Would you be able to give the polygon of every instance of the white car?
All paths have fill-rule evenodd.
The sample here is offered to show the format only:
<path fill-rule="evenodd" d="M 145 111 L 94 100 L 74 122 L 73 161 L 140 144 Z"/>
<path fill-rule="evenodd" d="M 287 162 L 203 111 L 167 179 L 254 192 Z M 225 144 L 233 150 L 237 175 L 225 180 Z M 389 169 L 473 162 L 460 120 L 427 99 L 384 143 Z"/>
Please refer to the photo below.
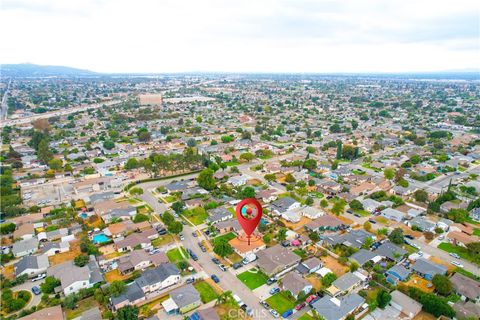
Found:
<path fill-rule="evenodd" d="M 179 236 L 181 241 L 184 241 L 185 239 L 185 238 L 183 234 L 179 234 L 181 235 Z"/>
<path fill-rule="evenodd" d="M 456 261 L 451 261 L 451 265 L 452 264 L 458 267 L 463 268 L 464 266 L 460 263 Z"/>
<path fill-rule="evenodd" d="M 460 259 L 460 256 L 458 254 L 454 253 L 449 253 L 449 255 L 455 258 Z"/>
<path fill-rule="evenodd" d="M 46 273 L 42 273 L 44 274 L 40 274 L 33 278 L 32 277 L 32 282 L 33 282 L 44 279 L 45 277 L 46 279 Z"/>

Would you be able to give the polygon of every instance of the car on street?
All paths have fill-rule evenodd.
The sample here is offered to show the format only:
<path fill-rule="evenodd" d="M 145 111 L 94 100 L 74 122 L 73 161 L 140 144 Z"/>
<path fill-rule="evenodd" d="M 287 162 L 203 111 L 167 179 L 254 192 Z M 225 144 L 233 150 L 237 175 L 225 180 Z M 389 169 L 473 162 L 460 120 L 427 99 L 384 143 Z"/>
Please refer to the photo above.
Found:
<path fill-rule="evenodd" d="M 306 306 L 306 303 L 304 302 L 301 303 L 295 306 L 295 310 L 298 310 L 296 311 L 300 310 Z"/>
<path fill-rule="evenodd" d="M 236 270 L 242 267 L 242 264 L 240 263 L 234 263 L 232 266 L 233 269 Z"/>
<path fill-rule="evenodd" d="M 226 270 L 227 272 L 227 269 L 225 265 L 221 264 L 218 265 L 221 270 L 225 272 Z"/>
<path fill-rule="evenodd" d="M 368 221 L 373 224 L 376 224 L 377 223 L 376 220 L 372 219 L 369 219 Z"/>
<path fill-rule="evenodd" d="M 193 277 L 188 278 L 186 280 L 186 284 L 189 284 L 194 282 L 195 280 L 195 278 Z"/>
<path fill-rule="evenodd" d="M 463 268 L 464 266 L 459 262 L 455 261 L 451 261 L 451 265 L 452 264 L 458 267 Z"/>
<path fill-rule="evenodd" d="M 194 237 L 198 237 L 198 235 L 196 231 L 194 232 L 192 232 L 192 236 Z"/>
<path fill-rule="evenodd" d="M 266 301 L 262 300 L 261 302 L 260 300 L 260 303 L 264 308 L 269 309 L 270 309 L 270 307 L 268 303 Z"/>
<path fill-rule="evenodd" d="M 32 292 L 36 295 L 40 295 L 41 293 L 41 291 L 39 287 L 37 286 L 33 286 L 31 289 Z"/>
<path fill-rule="evenodd" d="M 219 283 L 220 281 L 220 280 L 214 273 L 212 276 L 211 274 L 211 278 L 215 283 Z"/>
<path fill-rule="evenodd" d="M 167 230 L 165 228 L 161 228 L 158 230 L 158 234 L 160 235 L 164 235 L 167 234 Z"/>
<path fill-rule="evenodd" d="M 215 258 L 213 258 L 211 259 L 213 263 L 217 264 L 217 265 L 221 263 L 219 259 Z"/>
<path fill-rule="evenodd" d="M 185 239 L 185 238 L 183 234 L 180 234 L 179 236 L 181 241 L 184 241 Z"/>
<path fill-rule="evenodd" d="M 410 235 L 407 234 L 403 236 L 406 238 L 412 240 L 415 238 L 411 235 Z"/>
<path fill-rule="evenodd" d="M 43 273 L 36 276 L 37 277 L 32 278 L 32 282 L 33 282 L 44 279 L 47 276 L 46 273 Z"/>
<path fill-rule="evenodd" d="M 268 285 L 270 285 L 276 282 L 277 280 L 278 279 L 271 277 L 273 278 L 269 278 L 266 283 Z"/>
<path fill-rule="evenodd" d="M 453 253 L 449 253 L 449 255 L 455 258 L 460 259 L 460 256 L 458 254 L 451 252 Z"/>
<path fill-rule="evenodd" d="M 279 318 L 280 315 L 278 314 L 279 313 L 274 310 L 275 309 L 270 309 L 270 313 L 272 314 L 274 318 Z"/>
<path fill-rule="evenodd" d="M 293 310 L 291 309 L 288 310 L 283 313 L 282 314 L 282 318 L 284 318 L 284 319 L 289 317 L 289 316 L 293 314 Z"/>
<path fill-rule="evenodd" d="M 280 292 L 280 288 L 276 287 L 277 288 L 273 288 L 268 292 L 272 295 L 273 295 L 279 292 Z"/>

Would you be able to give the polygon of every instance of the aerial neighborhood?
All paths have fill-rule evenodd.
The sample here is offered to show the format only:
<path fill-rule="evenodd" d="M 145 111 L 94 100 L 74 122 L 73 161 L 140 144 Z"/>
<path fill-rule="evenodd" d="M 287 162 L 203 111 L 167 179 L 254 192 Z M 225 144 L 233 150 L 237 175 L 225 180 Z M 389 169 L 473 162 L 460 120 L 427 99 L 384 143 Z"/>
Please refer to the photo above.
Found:
<path fill-rule="evenodd" d="M 427 79 L 301 75 L 180 74 L 151 77 L 1 78 L 1 95 L 6 95 L 7 119 L 1 121 L 1 319 L 71 319 L 84 320 L 107 319 L 298 319 L 302 320 L 403 319 L 479 319 L 480 313 L 480 84 L 469 81 L 431 81 Z M 236 217 L 235 206 L 245 198 L 255 198 L 261 203 L 264 213 L 249 243 Z"/>

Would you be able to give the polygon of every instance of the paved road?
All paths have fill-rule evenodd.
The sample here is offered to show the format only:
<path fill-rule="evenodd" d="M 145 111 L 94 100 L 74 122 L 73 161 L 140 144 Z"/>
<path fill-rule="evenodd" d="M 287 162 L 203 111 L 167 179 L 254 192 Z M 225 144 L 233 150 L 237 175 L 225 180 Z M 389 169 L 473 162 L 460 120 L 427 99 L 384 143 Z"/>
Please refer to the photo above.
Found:
<path fill-rule="evenodd" d="M 112 101 L 107 101 L 95 104 L 77 106 L 72 108 L 59 110 L 30 116 L 22 118 L 14 119 L 7 120 L 0 123 L 0 127 L 9 126 L 13 126 L 17 125 L 30 123 L 35 120 L 40 119 L 48 118 L 56 116 L 61 116 L 83 111 L 100 108 L 104 106 L 111 106 L 117 104 L 123 103 L 123 100 L 116 100 Z"/>
<path fill-rule="evenodd" d="M 3 96 L 1 103 L 0 118 L 1 120 L 5 120 L 7 119 L 8 111 L 7 99 L 11 82 L 11 78 L 8 83 L 7 88 Z"/>

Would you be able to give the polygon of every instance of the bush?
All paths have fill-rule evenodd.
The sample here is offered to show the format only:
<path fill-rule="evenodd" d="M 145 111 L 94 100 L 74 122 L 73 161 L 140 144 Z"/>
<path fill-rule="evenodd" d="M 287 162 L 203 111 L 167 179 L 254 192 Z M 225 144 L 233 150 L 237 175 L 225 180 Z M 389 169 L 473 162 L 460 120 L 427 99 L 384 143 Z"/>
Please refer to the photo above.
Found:
<path fill-rule="evenodd" d="M 74 264 L 79 267 L 82 267 L 86 265 L 89 261 L 89 256 L 85 255 L 79 255 L 74 258 Z"/>

